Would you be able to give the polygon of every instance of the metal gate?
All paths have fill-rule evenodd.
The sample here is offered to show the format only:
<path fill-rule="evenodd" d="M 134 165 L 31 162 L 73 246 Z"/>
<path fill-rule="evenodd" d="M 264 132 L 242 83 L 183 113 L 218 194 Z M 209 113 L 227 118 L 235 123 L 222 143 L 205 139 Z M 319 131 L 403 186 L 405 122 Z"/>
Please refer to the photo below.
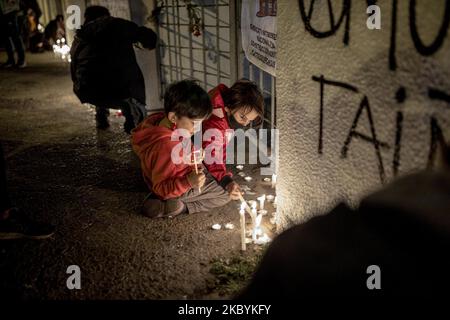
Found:
<path fill-rule="evenodd" d="M 160 90 L 161 99 L 168 84 L 172 82 L 188 78 L 197 79 L 206 90 L 214 88 L 219 83 L 223 83 L 228 86 L 232 85 L 238 78 L 246 78 L 256 82 L 262 91 L 265 99 L 265 118 L 264 127 L 272 129 L 275 125 L 275 78 L 248 62 L 244 55 L 241 44 L 240 29 L 240 1 L 226 0 L 165 0 L 159 2 L 160 11 L 157 31 L 159 36 L 159 66 Z M 192 33 L 196 17 L 199 18 L 204 27 L 197 36 Z"/>

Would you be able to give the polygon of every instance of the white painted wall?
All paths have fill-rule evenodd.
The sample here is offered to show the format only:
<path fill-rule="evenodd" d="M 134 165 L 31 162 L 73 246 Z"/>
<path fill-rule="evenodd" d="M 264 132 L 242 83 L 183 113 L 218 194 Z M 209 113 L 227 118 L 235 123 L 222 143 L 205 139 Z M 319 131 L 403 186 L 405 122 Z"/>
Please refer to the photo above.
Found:
<path fill-rule="evenodd" d="M 72 5 L 76 5 L 79 6 L 81 14 L 81 24 L 83 24 L 84 20 L 84 14 L 86 7 L 86 1 L 84 0 L 62 0 L 63 12 L 65 19 L 66 22 L 68 17 L 67 12 L 67 8 Z M 69 45 L 72 43 L 76 32 L 76 30 L 71 30 L 66 27 L 66 34 Z"/>
<path fill-rule="evenodd" d="M 277 192 L 279 196 L 279 221 L 282 229 L 292 222 L 300 222 L 331 208 L 342 199 L 354 205 L 368 192 L 381 186 L 380 168 L 374 145 L 357 138 L 351 140 L 346 159 L 341 156 L 343 147 L 362 100 L 367 95 L 377 139 L 387 144 L 388 148 L 381 147 L 380 152 L 386 182 L 394 177 L 393 166 L 397 132 L 396 120 L 398 111 L 403 114 L 402 131 L 400 142 L 398 175 L 427 167 L 431 138 L 430 119 L 434 116 L 446 139 L 450 140 L 450 103 L 429 98 L 429 88 L 435 88 L 450 94 L 450 40 L 448 34 L 437 51 L 427 57 L 418 52 L 412 39 L 410 27 L 409 1 L 404 0 L 398 1 L 397 15 L 396 50 L 395 54 L 397 67 L 394 71 L 389 68 L 392 9 L 393 0 L 380 0 L 376 2 L 381 7 L 381 30 L 369 30 L 366 25 L 367 16 L 367 1 L 351 1 L 351 13 L 348 45 L 344 45 L 345 19 L 335 34 L 325 38 L 317 38 L 307 31 L 300 13 L 300 3 L 304 1 L 307 14 L 311 0 L 280 0 L 278 4 L 278 21 L 277 122 L 280 133 L 280 153 Z M 417 15 L 416 22 L 420 37 L 427 47 L 434 41 L 444 20 L 445 0 L 430 1 L 418 1 L 416 8 Z M 311 77 L 321 75 L 330 80 L 343 82 L 358 88 L 357 92 L 325 84 L 323 103 L 323 137 L 322 154 L 319 154 L 320 112 L 320 84 Z M 323 31 L 331 29 L 327 1 L 314 1 L 311 23 L 312 28 Z M 367 111 L 363 110 L 356 127 L 357 132 L 372 136 Z M 334 9 L 334 20 L 338 22 L 344 1 L 331 1 Z M 397 103 L 396 92 L 401 87 L 405 87 L 406 97 L 404 103 Z M 448 23 L 444 29 L 448 31 Z"/>
<path fill-rule="evenodd" d="M 44 27 L 52 20 L 56 18 L 56 15 L 60 14 L 64 14 L 65 9 L 64 4 L 65 0 L 37 0 L 37 2 L 41 10 L 42 14 L 39 21 Z"/>
<path fill-rule="evenodd" d="M 138 62 L 144 77 L 146 89 L 146 99 L 147 109 L 154 110 L 163 108 L 163 104 L 159 94 L 160 90 L 160 82 L 158 74 L 158 67 L 156 55 L 157 53 L 157 49 L 152 50 L 138 49 L 135 51 Z M 140 25 L 146 26 L 156 32 L 156 26 L 150 22 L 148 18 L 151 14 L 155 4 L 155 0 L 135 0 L 130 2 L 130 14 L 131 20 Z"/>

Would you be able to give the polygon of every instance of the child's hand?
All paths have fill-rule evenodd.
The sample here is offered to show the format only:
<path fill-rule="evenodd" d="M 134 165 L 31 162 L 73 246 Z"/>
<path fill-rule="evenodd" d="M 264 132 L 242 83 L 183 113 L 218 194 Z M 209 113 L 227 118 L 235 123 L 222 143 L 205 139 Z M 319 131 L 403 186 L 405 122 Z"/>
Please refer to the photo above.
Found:
<path fill-rule="evenodd" d="M 191 154 L 191 165 L 195 165 L 195 163 L 199 166 L 201 165 L 204 159 L 205 154 L 204 150 L 196 150 L 198 151 L 193 151 Z M 195 158 L 195 162 L 194 160 Z"/>
<path fill-rule="evenodd" d="M 239 200 L 242 193 L 239 184 L 238 184 L 235 182 L 231 182 L 226 186 L 226 190 L 227 190 L 232 200 Z"/>
<path fill-rule="evenodd" d="M 199 170 L 198 175 L 194 170 L 186 176 L 190 184 L 193 188 L 201 188 L 205 183 L 206 178 L 204 173 L 203 173 L 201 168 L 199 168 Z"/>

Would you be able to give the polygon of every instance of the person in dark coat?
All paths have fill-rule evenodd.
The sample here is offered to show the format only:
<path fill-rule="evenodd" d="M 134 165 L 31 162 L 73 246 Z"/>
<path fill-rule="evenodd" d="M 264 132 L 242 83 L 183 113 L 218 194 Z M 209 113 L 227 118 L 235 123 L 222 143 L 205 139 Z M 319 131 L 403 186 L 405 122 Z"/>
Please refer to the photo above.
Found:
<path fill-rule="evenodd" d="M 314 296 L 432 296 L 448 295 L 450 286 L 450 173 L 450 149 L 447 148 L 445 166 L 437 170 L 420 172 L 399 179 L 379 191 L 364 198 L 358 209 L 352 209 L 342 203 L 327 214 L 313 218 L 307 222 L 293 227 L 281 233 L 273 242 L 268 249 L 250 284 L 241 292 L 238 298 L 246 300 L 291 300 Z"/>
<path fill-rule="evenodd" d="M 144 48 L 152 49 L 156 46 L 157 36 L 152 30 L 145 27 L 139 27 L 133 22 L 111 16 L 107 8 L 99 6 L 91 6 L 86 9 L 85 16 L 85 21 L 81 29 L 77 31 L 71 50 L 71 72 L 73 83 L 73 90 L 82 103 L 89 103 L 96 106 L 96 119 L 98 128 L 105 129 L 109 127 L 108 118 L 109 112 L 108 108 L 120 108 L 126 119 L 124 129 L 128 134 L 146 115 L 145 98 L 145 87 L 144 78 L 136 60 L 133 44 L 139 42 Z"/>

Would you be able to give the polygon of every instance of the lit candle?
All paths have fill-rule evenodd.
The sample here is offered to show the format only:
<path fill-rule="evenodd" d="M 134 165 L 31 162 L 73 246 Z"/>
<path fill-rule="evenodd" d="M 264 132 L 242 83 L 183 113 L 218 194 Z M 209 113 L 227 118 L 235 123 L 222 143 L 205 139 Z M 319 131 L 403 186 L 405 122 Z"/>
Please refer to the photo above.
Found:
<path fill-rule="evenodd" d="M 233 230 L 234 229 L 234 225 L 232 223 L 229 223 L 225 224 L 225 229 L 229 230 Z"/>
<path fill-rule="evenodd" d="M 253 222 L 252 229 L 252 238 L 253 242 L 256 242 L 257 238 L 258 220 L 258 218 L 256 210 L 256 204 L 255 207 L 252 208 L 252 224 Z M 261 214 L 260 216 L 262 217 Z"/>
<path fill-rule="evenodd" d="M 242 251 L 246 251 L 246 243 L 245 224 L 245 203 L 241 203 L 240 214 L 240 219 L 241 237 L 241 249 Z"/>
<path fill-rule="evenodd" d="M 257 228 L 259 228 L 261 224 L 262 220 L 262 216 L 260 213 L 255 220 L 255 224 Z"/>
<path fill-rule="evenodd" d="M 248 207 L 247 203 L 241 194 L 239 194 L 240 202 L 241 200 L 241 205 L 243 205 L 245 209 L 249 214 L 252 218 L 253 220 L 252 214 L 253 216 L 253 213 L 249 206 Z"/>
<path fill-rule="evenodd" d="M 64 45 L 65 42 L 65 38 L 62 38 L 61 41 Z"/>
<path fill-rule="evenodd" d="M 261 237 L 259 237 L 257 242 L 256 243 L 256 244 L 261 245 L 263 245 L 269 243 L 271 240 L 269 236 L 268 238 L 268 235 L 264 233 Z"/>
<path fill-rule="evenodd" d="M 262 196 L 258 197 L 258 199 L 260 203 L 260 210 L 264 210 L 264 205 L 266 197 L 266 196 L 264 193 Z"/>
<path fill-rule="evenodd" d="M 272 174 L 272 188 L 275 188 L 277 177 L 277 175 L 276 174 Z"/>
<path fill-rule="evenodd" d="M 197 150 L 193 152 L 193 156 L 195 169 L 196 174 L 198 175 L 199 171 L 198 172 L 197 158 L 196 154 L 199 152 L 201 152 L 201 150 Z M 201 193 L 202 191 L 201 192 L 201 188 L 199 185 L 198 190 L 198 192 Z"/>

